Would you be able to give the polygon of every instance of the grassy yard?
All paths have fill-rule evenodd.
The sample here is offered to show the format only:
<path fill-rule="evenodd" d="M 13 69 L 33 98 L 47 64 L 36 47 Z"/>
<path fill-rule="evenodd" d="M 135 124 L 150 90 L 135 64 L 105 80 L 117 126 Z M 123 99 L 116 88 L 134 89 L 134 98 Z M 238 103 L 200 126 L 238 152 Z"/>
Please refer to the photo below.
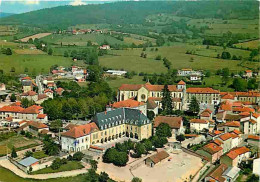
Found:
<path fill-rule="evenodd" d="M 75 176 L 75 177 L 58 178 L 45 180 L 26 179 L 20 177 L 16 175 L 10 171 L 2 167 L 0 167 L 0 181 L 3 182 L 80 182 L 85 181 L 83 182 L 88 182 L 92 181 L 88 178 L 87 174 Z"/>
<path fill-rule="evenodd" d="M 37 159 L 41 159 L 48 156 L 48 155 L 45 154 L 44 151 L 37 151 L 39 152 L 34 152 L 33 155 L 33 157 Z"/>
<path fill-rule="evenodd" d="M 128 71 L 132 71 L 150 73 L 160 73 L 168 71 L 163 64 L 163 60 L 159 61 L 155 60 L 156 55 L 161 55 L 162 58 L 165 57 L 172 63 L 172 68 L 176 69 L 187 68 L 199 69 L 215 71 L 219 69 L 227 67 L 234 72 L 238 71 L 242 71 L 248 68 L 255 68 L 259 63 L 244 61 L 244 67 L 239 65 L 241 61 L 230 60 L 226 60 L 214 58 L 218 52 L 221 52 L 221 47 L 213 47 L 210 50 L 206 49 L 206 46 L 198 46 L 183 44 L 178 44 L 168 47 L 160 47 L 158 51 L 152 51 L 148 47 L 145 53 L 147 54 L 147 58 L 141 58 L 142 49 L 114 50 L 109 51 L 109 55 L 99 57 L 99 61 L 101 65 L 108 68 L 119 69 L 123 69 Z M 250 52 L 242 50 L 234 49 L 228 49 L 232 54 L 243 55 L 243 57 L 247 57 Z M 194 49 L 198 55 L 185 54 L 187 50 L 192 50 Z M 217 49 L 217 52 L 214 50 Z"/>
<path fill-rule="evenodd" d="M 70 171 L 78 169 L 81 169 L 85 167 L 79 162 L 77 161 L 68 161 L 68 163 L 63 165 L 60 165 L 62 166 L 58 169 L 54 170 L 50 167 L 45 168 L 34 172 L 31 174 L 40 174 L 53 173 L 66 171 Z"/>

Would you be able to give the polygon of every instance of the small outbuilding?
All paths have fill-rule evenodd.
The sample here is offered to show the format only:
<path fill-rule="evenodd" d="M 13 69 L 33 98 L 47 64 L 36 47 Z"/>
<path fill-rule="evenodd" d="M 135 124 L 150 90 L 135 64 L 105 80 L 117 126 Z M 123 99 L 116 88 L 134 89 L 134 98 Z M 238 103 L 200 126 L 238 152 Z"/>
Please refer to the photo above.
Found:
<path fill-rule="evenodd" d="M 169 157 L 169 154 L 165 151 L 161 151 L 156 154 L 149 157 L 145 159 L 145 164 L 150 167 L 154 167 L 154 165 Z"/>
<path fill-rule="evenodd" d="M 33 157 L 29 157 L 25 158 L 19 162 L 19 164 L 26 168 L 27 168 L 27 170 L 31 167 L 35 165 L 39 164 L 39 160 Z"/>

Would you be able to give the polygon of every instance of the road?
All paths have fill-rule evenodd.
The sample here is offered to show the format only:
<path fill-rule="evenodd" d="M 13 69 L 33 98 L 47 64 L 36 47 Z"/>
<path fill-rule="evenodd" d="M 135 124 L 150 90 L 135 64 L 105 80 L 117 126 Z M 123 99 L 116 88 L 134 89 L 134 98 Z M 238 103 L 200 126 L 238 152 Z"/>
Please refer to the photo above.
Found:
<path fill-rule="evenodd" d="M 23 178 L 40 179 L 44 179 L 57 178 L 61 177 L 78 176 L 76 175 L 87 173 L 87 169 L 89 169 L 89 167 L 86 167 L 82 169 L 70 171 L 68 172 L 69 171 L 54 173 L 45 174 L 29 175 L 25 173 L 19 169 L 13 164 L 8 160 L 6 159 L 3 160 L 0 160 L 0 165 L 5 168 L 11 171 L 17 175 Z"/>

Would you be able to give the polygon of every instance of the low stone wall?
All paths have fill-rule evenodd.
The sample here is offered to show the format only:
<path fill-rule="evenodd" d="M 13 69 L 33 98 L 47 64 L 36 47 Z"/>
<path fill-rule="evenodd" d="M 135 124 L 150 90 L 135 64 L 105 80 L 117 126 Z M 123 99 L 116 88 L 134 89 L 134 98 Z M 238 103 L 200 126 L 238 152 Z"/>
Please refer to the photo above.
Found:
<path fill-rule="evenodd" d="M 28 170 L 27 167 L 24 166 L 18 163 L 19 162 L 15 160 L 8 156 L 8 160 L 18 168 L 24 172 L 27 173 Z"/>

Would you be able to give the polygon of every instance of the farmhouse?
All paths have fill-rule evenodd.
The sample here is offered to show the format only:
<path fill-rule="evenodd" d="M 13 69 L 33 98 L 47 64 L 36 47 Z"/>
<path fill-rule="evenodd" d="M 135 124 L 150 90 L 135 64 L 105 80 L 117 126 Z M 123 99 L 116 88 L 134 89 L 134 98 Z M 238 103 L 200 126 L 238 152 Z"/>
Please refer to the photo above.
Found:
<path fill-rule="evenodd" d="M 145 159 L 145 164 L 150 167 L 154 167 L 154 165 L 160 162 L 169 157 L 169 154 L 165 151 L 162 151 L 158 152 L 158 153 L 151 156 Z"/>

